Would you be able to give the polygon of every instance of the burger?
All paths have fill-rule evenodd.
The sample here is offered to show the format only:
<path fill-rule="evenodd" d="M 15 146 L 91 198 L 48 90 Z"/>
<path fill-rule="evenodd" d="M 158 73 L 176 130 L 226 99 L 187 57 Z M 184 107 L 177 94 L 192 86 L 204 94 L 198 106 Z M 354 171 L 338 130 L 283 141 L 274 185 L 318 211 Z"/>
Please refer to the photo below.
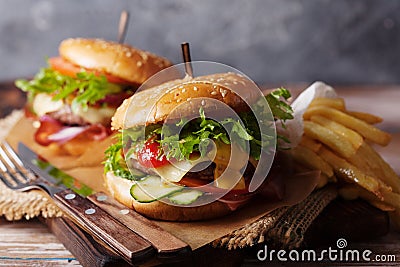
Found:
<path fill-rule="evenodd" d="M 253 111 L 260 97 L 248 88 L 254 85 L 250 80 L 239 74 L 233 73 L 219 73 L 192 78 L 177 79 L 137 93 L 123 102 L 112 118 L 112 129 L 120 131 L 116 136 L 116 142 L 105 151 L 105 184 L 109 192 L 116 200 L 150 218 L 171 221 L 189 221 L 210 219 L 226 215 L 248 203 L 258 193 L 271 197 L 282 197 L 283 188 L 273 179 L 269 179 L 255 191 L 249 189 L 249 184 L 258 167 L 269 165 L 266 161 L 261 164 L 257 163 L 270 152 L 269 158 L 274 157 L 276 145 L 262 140 L 264 134 Z M 284 121 L 293 118 L 292 111 L 286 101 L 291 95 L 285 88 L 279 88 L 264 96 L 259 92 L 264 101 L 266 100 L 272 110 L 264 111 L 272 115 L 272 125 L 276 121 Z M 274 137 L 275 127 L 269 127 L 271 131 L 264 138 L 268 141 Z M 231 111 L 239 117 L 230 116 Z M 264 125 L 269 125 L 265 120 Z"/>
<path fill-rule="evenodd" d="M 41 124 L 36 123 L 37 129 L 34 135 L 35 141 L 42 146 L 49 146 L 64 154 L 76 156 L 83 154 L 92 143 L 106 138 L 111 134 L 110 125 L 112 115 L 125 98 L 130 97 L 142 83 L 154 74 L 171 65 L 169 61 L 154 54 L 126 45 L 98 39 L 71 38 L 62 41 L 59 47 L 59 57 L 48 58 L 48 67 L 41 69 L 32 80 L 16 80 L 16 86 L 28 93 L 28 101 L 26 107 L 26 115 L 33 118 Z"/>

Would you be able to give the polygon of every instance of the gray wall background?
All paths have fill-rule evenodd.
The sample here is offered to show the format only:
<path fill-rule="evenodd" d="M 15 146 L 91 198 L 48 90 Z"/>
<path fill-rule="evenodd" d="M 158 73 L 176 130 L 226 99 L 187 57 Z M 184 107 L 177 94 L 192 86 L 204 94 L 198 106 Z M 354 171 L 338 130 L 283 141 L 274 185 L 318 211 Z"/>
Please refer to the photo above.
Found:
<path fill-rule="evenodd" d="M 322 80 L 332 83 L 400 83 L 400 1 L 391 0 L 216 0 L 191 1 L 187 0 L 98 0 L 94 1 L 64 0 L 0 0 L 0 80 L 6 80 L 34 75 L 40 66 L 46 66 L 45 57 L 57 55 L 58 43 L 68 37 L 96 37 L 115 40 L 120 12 L 125 9 L 131 13 L 130 25 L 126 42 L 143 49 L 149 50 L 164 56 L 176 63 L 181 62 L 180 43 L 186 41 L 191 42 L 192 60 L 209 60 L 228 64 L 239 69 L 258 82 L 289 82 Z"/>

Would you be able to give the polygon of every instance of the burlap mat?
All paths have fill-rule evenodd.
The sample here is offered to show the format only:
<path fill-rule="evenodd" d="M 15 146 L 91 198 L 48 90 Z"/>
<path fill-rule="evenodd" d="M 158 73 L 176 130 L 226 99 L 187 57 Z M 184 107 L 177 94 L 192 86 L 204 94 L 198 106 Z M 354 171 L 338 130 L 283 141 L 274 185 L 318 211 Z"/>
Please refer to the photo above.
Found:
<path fill-rule="evenodd" d="M 0 180 L 0 215 L 5 217 L 8 220 L 19 220 L 23 218 L 28 219 L 40 216 L 47 218 L 50 217 L 58 217 L 62 215 L 61 211 L 57 207 L 46 194 L 38 190 L 34 190 L 27 192 L 20 192 L 11 190 L 8 188 Z M 4 140 L 4 139 L 13 126 L 23 115 L 23 111 L 15 111 L 5 118 L 0 120 L 0 140 Z"/>
<path fill-rule="evenodd" d="M 234 249 L 241 248 L 263 242 L 266 240 L 274 242 L 278 246 L 284 248 L 294 248 L 300 246 L 304 238 L 304 234 L 312 222 L 337 195 L 336 189 L 330 187 L 326 187 L 315 192 L 302 202 L 294 206 L 280 208 L 254 222 L 243 227 L 223 237 L 216 240 L 211 244 L 215 247 L 225 247 L 229 249 Z M 23 192 L 13 191 L 9 189 L 0 181 L 0 215 L 5 217 L 8 220 L 19 220 L 23 218 L 29 219 L 39 216 L 47 218 L 62 216 L 61 212 L 48 196 L 41 191 L 35 190 L 28 192 Z M 0 140 L 4 139 L 9 131 L 13 126 L 23 115 L 23 111 L 14 111 L 12 114 L 0 121 Z"/>

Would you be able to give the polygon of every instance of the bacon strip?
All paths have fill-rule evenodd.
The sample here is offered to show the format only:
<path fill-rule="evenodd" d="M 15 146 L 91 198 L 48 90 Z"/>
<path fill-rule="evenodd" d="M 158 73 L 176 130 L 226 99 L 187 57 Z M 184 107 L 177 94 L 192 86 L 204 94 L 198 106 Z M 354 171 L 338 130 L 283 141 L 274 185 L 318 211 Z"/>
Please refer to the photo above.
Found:
<path fill-rule="evenodd" d="M 85 135 L 88 140 L 101 140 L 107 137 L 109 133 L 103 125 L 99 124 L 95 124 L 84 126 L 65 126 L 58 121 L 49 116 L 45 115 L 39 118 L 40 126 L 34 136 L 36 142 L 43 146 L 47 146 L 53 143 L 63 144 L 68 141 L 81 135 Z"/>

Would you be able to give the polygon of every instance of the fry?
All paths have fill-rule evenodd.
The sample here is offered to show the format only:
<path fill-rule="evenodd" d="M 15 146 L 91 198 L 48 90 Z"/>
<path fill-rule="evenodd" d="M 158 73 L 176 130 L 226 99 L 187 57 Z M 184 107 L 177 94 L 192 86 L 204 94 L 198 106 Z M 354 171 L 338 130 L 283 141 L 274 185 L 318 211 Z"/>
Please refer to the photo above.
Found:
<path fill-rule="evenodd" d="M 313 139 L 312 139 L 307 136 L 303 135 L 301 141 L 300 140 L 300 145 L 304 146 L 316 153 L 317 153 L 321 146 L 321 143 L 318 142 Z"/>
<path fill-rule="evenodd" d="M 366 174 L 370 176 L 376 177 L 380 177 L 381 176 L 368 165 L 363 153 L 362 152 L 360 148 L 356 153 L 356 154 L 346 160 Z"/>
<path fill-rule="evenodd" d="M 313 122 L 308 121 L 304 121 L 304 133 L 308 136 L 319 141 L 329 147 L 340 155 L 346 158 L 350 157 L 356 153 L 356 151 L 352 145 L 348 140 L 323 126 Z"/>
<path fill-rule="evenodd" d="M 396 193 L 395 193 L 391 191 L 386 188 L 382 188 L 381 191 L 381 193 L 383 197 L 383 201 L 388 204 L 391 205 L 397 209 L 400 209 L 400 194 Z"/>
<path fill-rule="evenodd" d="M 310 103 L 309 107 L 316 106 L 322 106 L 334 108 L 343 111 L 345 111 L 345 103 L 343 98 L 316 98 Z"/>
<path fill-rule="evenodd" d="M 394 206 L 386 203 L 381 200 L 378 199 L 375 195 L 368 191 L 360 187 L 353 185 L 348 185 L 339 189 L 339 193 L 344 199 L 349 200 L 353 200 L 359 198 L 361 198 L 367 201 L 372 205 L 384 211 L 391 211 L 395 210 Z"/>
<path fill-rule="evenodd" d="M 383 184 L 373 177 L 365 174 L 356 167 L 349 163 L 345 160 L 337 156 L 332 152 L 326 148 L 322 147 L 319 154 L 323 159 L 331 165 L 335 173 L 340 177 L 352 183 L 358 184 L 360 186 L 375 194 L 378 198 L 382 197 L 379 190 Z"/>
<path fill-rule="evenodd" d="M 308 108 L 303 117 L 307 119 L 314 115 L 320 115 L 326 117 L 335 121 L 357 132 L 365 138 L 377 144 L 384 146 L 389 143 L 391 138 L 389 134 L 361 120 L 351 116 L 341 111 L 332 108 L 319 106 L 318 106 Z"/>
<path fill-rule="evenodd" d="M 332 167 L 326 162 L 317 154 L 311 150 L 305 147 L 301 146 L 297 146 L 296 148 L 291 149 L 291 153 L 295 160 L 301 164 L 313 170 L 319 170 L 328 177 L 332 177 L 334 173 Z"/>
<path fill-rule="evenodd" d="M 362 136 L 356 132 L 340 124 L 325 117 L 317 115 L 313 116 L 310 117 L 311 121 L 315 122 L 331 130 L 349 140 L 350 142 L 356 150 L 361 146 L 364 140 Z"/>
<path fill-rule="evenodd" d="M 352 116 L 364 121 L 369 124 L 376 124 L 382 122 L 383 120 L 382 118 L 372 114 L 362 112 L 354 111 L 346 111 L 346 113 Z"/>
<path fill-rule="evenodd" d="M 369 144 L 364 142 L 360 148 L 360 152 L 361 156 L 366 162 L 370 169 L 383 181 L 387 184 L 392 187 L 393 191 L 400 194 L 400 178 L 387 162 L 385 162 L 382 158 Z"/>

